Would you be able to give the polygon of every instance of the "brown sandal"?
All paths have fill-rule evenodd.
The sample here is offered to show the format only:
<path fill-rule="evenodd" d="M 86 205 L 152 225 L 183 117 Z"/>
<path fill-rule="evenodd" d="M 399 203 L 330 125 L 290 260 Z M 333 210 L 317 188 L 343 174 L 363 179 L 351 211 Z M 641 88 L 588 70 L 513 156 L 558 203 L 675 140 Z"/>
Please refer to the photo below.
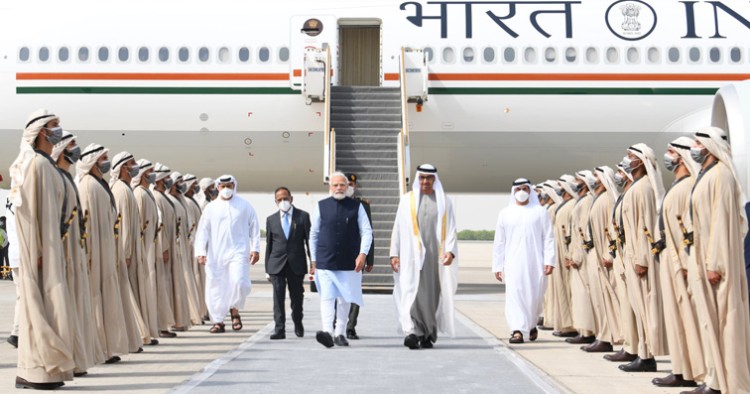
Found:
<path fill-rule="evenodd" d="M 223 323 L 216 323 L 210 328 L 209 332 L 213 334 L 218 333 L 224 333 L 225 331 L 225 324 Z"/>
<path fill-rule="evenodd" d="M 239 313 L 235 316 L 233 316 L 231 317 L 232 321 L 232 328 L 234 331 L 238 331 L 242 329 L 244 327 L 243 326 Z"/>

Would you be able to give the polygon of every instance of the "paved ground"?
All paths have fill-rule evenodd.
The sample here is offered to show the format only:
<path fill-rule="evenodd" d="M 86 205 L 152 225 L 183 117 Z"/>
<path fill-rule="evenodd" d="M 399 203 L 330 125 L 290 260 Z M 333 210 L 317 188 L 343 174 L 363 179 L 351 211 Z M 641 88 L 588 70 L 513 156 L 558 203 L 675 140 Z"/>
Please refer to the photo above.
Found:
<path fill-rule="evenodd" d="M 587 354 L 542 331 L 538 342 L 509 346 L 507 342 L 508 330 L 504 317 L 504 300 L 502 289 L 489 272 L 491 243 L 464 243 L 460 245 L 460 282 L 457 306 L 457 337 L 453 339 L 441 337 L 433 350 L 410 351 L 402 346 L 402 339 L 396 332 L 395 319 L 389 296 L 367 294 L 358 329 L 364 338 L 348 348 L 325 349 L 315 342 L 313 333 L 320 325 L 316 295 L 307 293 L 305 303 L 307 336 L 301 340 L 294 337 L 289 319 L 288 340 L 271 342 L 268 337 L 272 328 L 271 288 L 263 278 L 261 265 L 251 268 L 254 289 L 242 313 L 245 329 L 216 336 L 207 332 L 208 326 L 196 327 L 174 339 L 164 339 L 160 345 L 146 348 L 144 353 L 125 356 L 120 364 L 93 367 L 88 376 L 67 384 L 62 391 L 143 393 L 186 392 L 330 392 L 332 388 L 354 392 L 505 392 L 522 393 L 553 392 L 598 393 L 676 393 L 681 390 L 658 389 L 650 384 L 651 378 L 665 374 L 670 368 L 669 362 L 661 358 L 657 374 L 629 374 L 619 371 L 616 366 L 601 359 L 601 355 Z M 0 346 L 0 393 L 13 392 L 17 351 L 4 342 Z M 12 282 L 0 281 L 0 332 L 0 338 L 5 338 L 10 330 L 15 296 Z M 319 365 L 339 365 L 345 372 L 337 374 Z"/>

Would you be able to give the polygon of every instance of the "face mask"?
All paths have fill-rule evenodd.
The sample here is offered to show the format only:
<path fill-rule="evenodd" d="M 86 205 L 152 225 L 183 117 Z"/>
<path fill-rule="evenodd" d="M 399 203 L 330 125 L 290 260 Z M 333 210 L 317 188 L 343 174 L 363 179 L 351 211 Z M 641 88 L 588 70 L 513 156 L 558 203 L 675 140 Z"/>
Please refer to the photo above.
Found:
<path fill-rule="evenodd" d="M 200 187 L 198 185 L 194 185 L 193 190 L 193 194 L 196 194 L 200 192 Z"/>
<path fill-rule="evenodd" d="M 345 193 L 347 197 L 351 197 L 353 196 L 355 191 L 353 187 L 352 186 L 348 186 L 346 193 Z"/>
<path fill-rule="evenodd" d="M 561 197 L 562 195 L 563 197 L 564 191 L 563 189 L 562 189 L 556 189 L 555 191 L 557 195 Z"/>
<path fill-rule="evenodd" d="M 63 132 L 62 128 L 58 126 L 59 127 L 47 128 L 46 129 L 48 132 L 46 136 L 47 141 L 54 146 L 55 145 L 61 141 Z"/>
<path fill-rule="evenodd" d="M 164 185 L 167 190 L 171 189 L 172 185 L 173 185 L 173 181 L 170 179 L 168 178 L 164 180 Z"/>
<path fill-rule="evenodd" d="M 588 181 L 588 185 L 590 190 L 595 190 L 597 189 L 597 185 L 598 183 L 596 179 L 592 180 L 590 180 Z"/>
<path fill-rule="evenodd" d="M 679 164 L 675 159 L 675 158 L 668 154 L 664 154 L 664 164 L 667 170 L 671 172 L 673 172 L 678 168 Z"/>
<path fill-rule="evenodd" d="M 222 198 L 226 199 L 230 199 L 233 195 L 234 190 L 230 188 L 227 187 L 220 190 L 219 194 L 220 194 Z"/>
<path fill-rule="evenodd" d="M 699 164 L 701 164 L 705 161 L 707 154 L 703 154 L 703 149 L 694 147 L 690 148 L 690 153 L 693 160 Z"/>
<path fill-rule="evenodd" d="M 131 178 L 137 176 L 140 170 L 140 168 L 137 164 L 129 169 L 129 174 Z"/>
<path fill-rule="evenodd" d="M 156 174 L 152 172 L 147 175 L 147 183 L 150 184 L 154 184 L 156 179 Z"/>
<path fill-rule="evenodd" d="M 64 156 L 69 163 L 74 164 L 80 159 L 81 151 L 80 146 L 76 146 L 69 150 L 67 150 L 67 149 L 63 151 Z"/>
<path fill-rule="evenodd" d="M 108 160 L 107 160 L 103 162 L 98 166 L 100 172 L 103 174 L 104 174 L 110 171 L 111 167 L 111 162 Z"/>
<path fill-rule="evenodd" d="M 185 184 L 183 183 L 184 184 L 177 185 L 177 187 L 176 189 L 178 193 L 183 194 L 184 194 L 187 188 Z"/>
<path fill-rule="evenodd" d="M 219 193 L 219 191 L 218 190 L 214 188 L 215 189 L 211 189 L 208 194 L 211 199 L 214 199 L 218 197 Z"/>
<path fill-rule="evenodd" d="M 573 188 L 574 192 L 579 193 L 583 188 L 583 184 L 576 184 Z"/>
<path fill-rule="evenodd" d="M 625 183 L 625 176 L 621 175 L 620 173 L 616 173 L 614 177 L 616 185 L 619 187 L 623 187 Z"/>
<path fill-rule="evenodd" d="M 283 200 L 277 204 L 280 210 L 284 212 L 288 212 L 291 208 L 291 202 L 286 200 Z"/>
<path fill-rule="evenodd" d="M 529 193 L 524 190 L 520 190 L 515 193 L 514 196 L 516 200 L 517 201 L 521 203 L 528 201 L 529 197 Z"/>

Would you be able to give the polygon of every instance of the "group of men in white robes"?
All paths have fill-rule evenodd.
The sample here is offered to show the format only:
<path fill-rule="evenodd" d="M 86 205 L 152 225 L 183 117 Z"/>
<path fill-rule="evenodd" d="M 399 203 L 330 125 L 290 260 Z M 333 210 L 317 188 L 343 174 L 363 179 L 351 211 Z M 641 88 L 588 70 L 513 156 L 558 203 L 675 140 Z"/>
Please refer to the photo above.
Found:
<path fill-rule="evenodd" d="M 608 361 L 623 362 L 618 368 L 627 372 L 653 372 L 657 370 L 655 356 L 670 356 L 672 371 L 666 377 L 653 379 L 652 384 L 663 387 L 694 387 L 685 393 L 750 393 L 750 309 L 748 305 L 747 277 L 744 268 L 743 243 L 748 227 L 744 208 L 745 200 L 732 159 L 727 133 L 720 128 L 708 127 L 699 130 L 691 137 L 679 137 L 666 146 L 661 164 L 652 148 L 644 144 L 631 145 L 616 170 L 603 166 L 541 183 L 535 188 L 542 206 L 546 207 L 545 218 L 535 210 L 535 196 L 525 205 L 518 203 L 526 198 L 527 181 L 522 179 L 514 184 L 512 194 L 516 203 L 500 213 L 496 235 L 493 271 L 505 276 L 507 298 L 506 315 L 512 331 L 511 343 L 522 343 L 525 336 L 535 340 L 536 328 L 534 323 L 540 316 L 540 328 L 554 330 L 553 334 L 581 347 L 586 352 L 614 352 L 613 345 L 623 345 L 619 351 L 604 356 Z M 516 229 L 537 217 L 538 223 L 532 236 Z M 676 177 L 666 192 L 663 186 L 662 165 Z M 555 267 L 544 291 L 542 267 Z M 552 234 L 554 245 L 547 244 L 548 234 Z"/>
<path fill-rule="evenodd" d="M 208 311 L 204 297 L 206 276 L 193 253 L 193 240 L 204 206 L 215 197 L 216 185 L 209 179 L 202 179 L 200 187 L 194 175 L 182 175 L 145 159 L 136 160 L 129 152 L 121 152 L 111 157 L 108 148 L 92 143 L 82 150 L 74 135 L 62 129 L 59 117 L 46 110 L 38 110 L 31 114 L 23 132 L 19 155 L 11 167 L 11 189 L 7 206 L 9 232 L 15 247 L 11 258 L 17 293 L 16 315 L 12 337 L 18 348 L 16 387 L 49 390 L 63 386 L 65 381 L 85 375 L 93 365 L 118 363 L 121 355 L 143 351 L 143 345 L 156 345 L 159 337 L 175 337 L 173 330 L 183 330 L 202 323 Z"/>

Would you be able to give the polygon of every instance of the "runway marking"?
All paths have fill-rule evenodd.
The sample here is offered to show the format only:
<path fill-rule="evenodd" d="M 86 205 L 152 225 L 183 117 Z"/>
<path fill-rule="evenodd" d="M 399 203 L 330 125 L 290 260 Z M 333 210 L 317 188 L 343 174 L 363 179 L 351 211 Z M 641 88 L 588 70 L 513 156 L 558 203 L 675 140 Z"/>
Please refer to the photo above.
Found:
<path fill-rule="evenodd" d="M 481 338 L 497 352 L 510 361 L 527 377 L 543 391 L 549 394 L 555 394 L 564 393 L 558 388 L 559 384 L 554 381 L 548 374 L 525 359 L 491 334 L 462 313 L 456 309 L 456 319 L 472 331 L 476 335 Z"/>
<path fill-rule="evenodd" d="M 249 348 L 270 334 L 275 324 L 274 322 L 270 322 L 266 326 L 244 341 L 236 348 L 228 352 L 223 356 L 210 363 L 200 371 L 193 375 L 187 380 L 173 388 L 170 393 L 181 394 L 187 393 L 214 375 L 221 367 L 237 358 Z"/>

